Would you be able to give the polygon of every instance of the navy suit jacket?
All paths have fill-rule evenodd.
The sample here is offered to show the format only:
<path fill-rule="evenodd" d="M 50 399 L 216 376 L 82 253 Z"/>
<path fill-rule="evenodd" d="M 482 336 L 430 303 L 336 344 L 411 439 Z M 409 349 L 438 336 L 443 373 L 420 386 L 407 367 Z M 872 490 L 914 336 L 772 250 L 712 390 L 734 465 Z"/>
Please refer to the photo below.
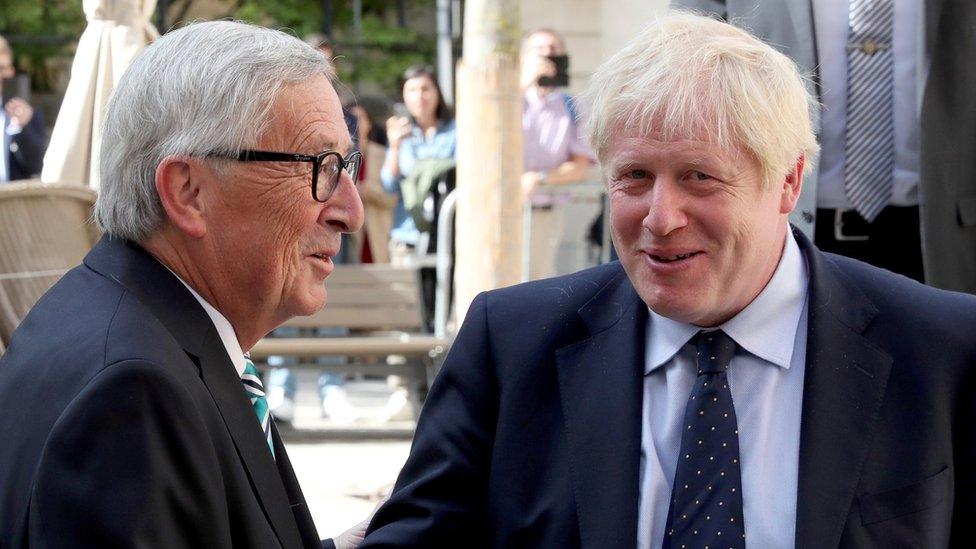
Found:
<path fill-rule="evenodd" d="M 390 499 L 373 518 L 363 547 L 632 548 L 637 541 L 639 461 L 647 310 L 618 262 L 566 276 L 480 294 L 474 301 L 443 368 L 432 387 L 409 456 Z M 853 260 L 820 252 L 797 233 L 810 273 L 808 344 L 801 428 L 796 546 L 800 548 L 849 547 L 965 547 L 973 542 L 976 492 L 976 297 L 931 288 Z"/>
<path fill-rule="evenodd" d="M 277 460 L 273 459 L 243 386 L 208 314 L 177 278 L 139 246 L 123 240 L 105 237 L 86 257 L 83 264 L 67 273 L 37 304 L 14 333 L 0 369 L 0 548 L 45 547 L 104 547 L 309 548 L 322 546 L 277 430 L 273 436 Z"/>

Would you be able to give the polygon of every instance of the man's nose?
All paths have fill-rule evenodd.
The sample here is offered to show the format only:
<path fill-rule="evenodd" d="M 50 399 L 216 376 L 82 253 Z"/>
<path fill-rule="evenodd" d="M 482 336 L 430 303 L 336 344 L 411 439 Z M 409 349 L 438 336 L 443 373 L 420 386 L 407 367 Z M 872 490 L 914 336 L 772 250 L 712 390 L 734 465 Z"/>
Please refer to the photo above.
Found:
<path fill-rule="evenodd" d="M 666 236 L 687 224 L 688 219 L 685 212 L 686 200 L 677 184 L 668 180 L 658 179 L 647 196 L 647 214 L 643 221 L 643 227 L 656 236 Z"/>
<path fill-rule="evenodd" d="M 332 196 L 327 200 L 327 206 L 322 213 L 322 221 L 334 227 L 339 231 L 345 233 L 351 233 L 360 230 L 364 222 L 364 207 L 356 184 L 347 172 L 343 169 L 339 184 Z"/>

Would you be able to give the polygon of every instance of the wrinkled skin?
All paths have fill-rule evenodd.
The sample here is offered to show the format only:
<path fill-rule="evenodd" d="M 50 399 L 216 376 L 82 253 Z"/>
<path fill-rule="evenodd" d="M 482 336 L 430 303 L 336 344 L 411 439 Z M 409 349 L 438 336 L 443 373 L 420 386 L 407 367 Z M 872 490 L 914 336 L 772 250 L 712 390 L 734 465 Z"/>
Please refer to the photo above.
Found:
<path fill-rule="evenodd" d="M 325 204 L 314 201 L 311 191 L 311 163 L 290 162 L 228 162 L 222 170 L 201 159 L 184 159 L 178 167 L 165 169 L 164 164 L 180 160 L 168 159 L 157 170 L 157 189 L 161 179 L 184 178 L 176 207 L 164 203 L 171 222 L 147 243 L 147 248 L 203 296 L 230 321 L 244 350 L 290 317 L 315 313 L 326 304 L 325 278 L 333 271 L 332 257 L 338 252 L 342 233 L 357 231 L 363 224 L 363 207 L 355 185 L 345 172 L 333 196 Z M 336 93 L 323 74 L 307 82 L 284 86 L 272 105 L 272 118 L 255 149 L 259 150 L 313 154 L 332 149 L 347 154 L 351 144 Z"/>

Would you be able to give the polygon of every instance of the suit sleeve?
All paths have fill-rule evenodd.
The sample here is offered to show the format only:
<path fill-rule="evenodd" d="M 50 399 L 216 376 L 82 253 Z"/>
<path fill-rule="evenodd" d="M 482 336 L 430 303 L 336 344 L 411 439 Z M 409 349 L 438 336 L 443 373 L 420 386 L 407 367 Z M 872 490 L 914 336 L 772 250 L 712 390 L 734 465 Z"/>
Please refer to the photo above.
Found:
<path fill-rule="evenodd" d="M 12 142 L 16 144 L 17 151 L 12 153 L 28 175 L 33 176 L 39 174 L 42 169 L 45 150 L 45 135 L 43 118 L 39 110 L 35 110 L 30 122 L 16 135 L 12 136 Z"/>
<path fill-rule="evenodd" d="M 481 547 L 491 542 L 487 505 L 491 454 L 498 411 L 498 389 L 494 378 L 492 354 L 488 329 L 486 296 L 482 293 L 474 300 L 442 369 L 432 386 L 420 418 L 410 454 L 400 474 L 390 499 L 378 510 L 369 527 L 362 548 L 397 547 Z"/>
<path fill-rule="evenodd" d="M 53 430 L 42 454 L 30 500 L 30 547 L 231 547 L 225 497 L 214 474 L 220 467 L 201 418 L 185 388 L 155 365 L 144 361 L 127 361 L 110 365 L 96 375 L 65 410 Z"/>

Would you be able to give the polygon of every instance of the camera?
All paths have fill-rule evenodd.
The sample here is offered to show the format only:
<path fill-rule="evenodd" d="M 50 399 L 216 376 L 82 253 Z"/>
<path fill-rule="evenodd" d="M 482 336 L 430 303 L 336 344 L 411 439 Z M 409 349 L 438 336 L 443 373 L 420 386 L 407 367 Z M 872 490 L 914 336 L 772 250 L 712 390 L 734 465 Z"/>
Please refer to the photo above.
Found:
<path fill-rule="evenodd" d="M 539 78 L 537 82 L 539 86 L 552 88 L 559 87 L 567 87 L 569 84 L 568 66 L 569 62 L 567 55 L 555 55 L 546 57 L 555 65 L 556 71 L 554 76 L 543 76 Z"/>

